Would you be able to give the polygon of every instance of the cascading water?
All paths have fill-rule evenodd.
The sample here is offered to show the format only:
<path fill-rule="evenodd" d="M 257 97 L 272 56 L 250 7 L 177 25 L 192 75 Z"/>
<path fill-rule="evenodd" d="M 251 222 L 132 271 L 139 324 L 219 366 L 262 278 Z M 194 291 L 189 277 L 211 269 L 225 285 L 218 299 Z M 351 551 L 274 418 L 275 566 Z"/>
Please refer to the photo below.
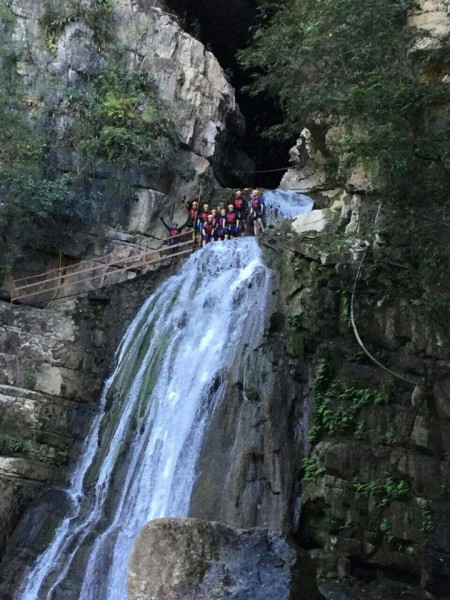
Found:
<path fill-rule="evenodd" d="M 260 343 L 263 334 L 271 273 L 264 265 L 258 245 L 253 237 L 212 244 L 192 255 L 177 274 L 166 281 L 146 302 L 128 329 L 117 352 L 115 370 L 106 383 L 101 401 L 101 412 L 94 421 L 84 447 L 82 458 L 73 475 L 69 494 L 73 507 L 56 532 L 52 543 L 31 568 L 20 589 L 17 600 L 124 600 L 126 596 L 126 575 L 128 558 L 136 535 L 149 520 L 165 516 L 187 516 L 196 473 L 195 466 L 208 420 L 223 395 L 229 369 L 238 363 L 246 352 Z M 297 207 L 297 214 L 312 207 L 301 202 Z"/>
<path fill-rule="evenodd" d="M 278 189 L 276 190 L 264 190 L 264 200 L 268 209 L 267 221 L 270 226 L 275 223 L 286 219 L 293 219 L 302 213 L 311 211 L 313 206 L 314 202 L 310 197 L 291 190 L 286 190 Z"/>

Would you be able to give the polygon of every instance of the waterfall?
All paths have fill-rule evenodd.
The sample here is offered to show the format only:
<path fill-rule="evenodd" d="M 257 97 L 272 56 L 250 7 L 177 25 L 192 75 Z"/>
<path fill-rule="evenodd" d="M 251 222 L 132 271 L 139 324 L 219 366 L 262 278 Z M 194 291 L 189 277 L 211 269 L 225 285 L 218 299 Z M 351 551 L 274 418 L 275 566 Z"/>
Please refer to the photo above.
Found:
<path fill-rule="evenodd" d="M 104 386 L 98 415 L 93 423 L 67 492 L 71 501 L 71 509 L 55 533 L 53 541 L 30 569 L 19 591 L 18 600 L 124 600 L 126 596 L 127 562 L 136 535 L 149 520 L 165 516 L 188 516 L 191 492 L 196 478 L 195 468 L 205 429 L 217 403 L 221 400 L 228 378 L 245 354 L 260 343 L 263 335 L 270 287 L 270 272 L 263 262 L 260 250 L 254 238 L 244 238 L 231 241 L 214 243 L 193 254 L 176 275 L 165 281 L 145 303 L 128 329 L 116 353 L 114 370 Z M 283 199 L 278 199 L 278 208 L 282 209 Z M 297 214 L 306 208 L 299 204 Z"/>
<path fill-rule="evenodd" d="M 276 189 L 278 190 L 264 190 L 264 200 L 268 209 L 267 220 L 269 226 L 286 219 L 294 219 L 302 213 L 311 211 L 313 206 L 314 202 L 309 196 L 301 194 L 292 190 Z"/>
<path fill-rule="evenodd" d="M 246 238 L 232 242 L 219 242 L 193 254 L 177 275 L 170 278 L 148 299 L 126 333 L 117 353 L 116 368 L 106 384 L 102 397 L 102 412 L 93 425 L 69 491 L 73 505 L 72 512 L 60 526 L 50 547 L 41 555 L 28 575 L 19 596 L 23 600 L 75 597 L 85 600 L 123 600 L 126 596 L 127 560 L 137 533 L 149 520 L 164 516 L 184 516 L 188 515 L 190 494 L 195 478 L 195 465 L 207 421 L 223 391 L 228 372 L 246 347 L 259 344 L 264 330 L 265 307 L 270 281 L 269 271 L 263 264 L 260 251 L 254 239 Z M 66 590 L 81 584 L 79 595 L 64 596 Z"/>

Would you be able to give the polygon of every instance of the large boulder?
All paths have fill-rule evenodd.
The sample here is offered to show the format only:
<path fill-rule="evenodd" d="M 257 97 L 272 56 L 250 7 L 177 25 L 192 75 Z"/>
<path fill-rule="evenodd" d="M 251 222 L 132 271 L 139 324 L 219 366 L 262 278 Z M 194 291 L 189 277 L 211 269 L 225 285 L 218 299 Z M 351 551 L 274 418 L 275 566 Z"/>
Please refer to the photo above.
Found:
<path fill-rule="evenodd" d="M 323 598 L 317 588 L 314 569 L 307 553 L 289 544 L 282 535 L 261 529 L 245 530 L 233 529 L 216 522 L 211 522 L 194 519 L 166 518 L 153 521 L 146 525 L 137 539 L 131 557 L 128 576 L 128 600 L 219 600 L 223 598 L 238 600 L 266 600 L 270 598 L 278 600 L 318 600 Z"/>

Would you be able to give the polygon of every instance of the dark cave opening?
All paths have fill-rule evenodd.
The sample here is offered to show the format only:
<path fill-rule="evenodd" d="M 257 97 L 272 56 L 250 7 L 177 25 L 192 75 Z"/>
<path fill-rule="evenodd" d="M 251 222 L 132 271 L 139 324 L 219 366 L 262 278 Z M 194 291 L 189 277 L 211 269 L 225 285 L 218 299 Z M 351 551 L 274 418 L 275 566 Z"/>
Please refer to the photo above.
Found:
<path fill-rule="evenodd" d="M 279 169 L 286 166 L 289 160 L 289 149 L 295 140 L 284 142 L 269 140 L 261 135 L 264 130 L 281 120 L 281 111 L 272 99 L 261 96 L 254 98 L 241 90 L 248 83 L 249 74 L 242 69 L 236 59 L 236 52 L 247 45 L 252 35 L 252 29 L 257 25 L 257 14 L 258 0 L 167 0 L 167 7 L 179 16 L 182 26 L 215 54 L 236 91 L 237 101 L 246 120 L 246 136 L 239 144 L 239 148 L 254 161 L 256 171 Z M 269 188 L 277 187 L 285 171 L 276 171 L 271 173 L 261 173 L 249 174 L 246 184 Z M 236 181 L 228 181 L 227 185 L 238 185 Z"/>

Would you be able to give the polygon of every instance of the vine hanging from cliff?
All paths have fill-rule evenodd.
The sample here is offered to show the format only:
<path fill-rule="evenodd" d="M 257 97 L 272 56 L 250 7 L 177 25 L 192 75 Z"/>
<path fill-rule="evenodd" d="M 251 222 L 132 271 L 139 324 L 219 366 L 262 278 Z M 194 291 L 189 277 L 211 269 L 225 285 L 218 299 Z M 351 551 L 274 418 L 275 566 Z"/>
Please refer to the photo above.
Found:
<path fill-rule="evenodd" d="M 262 11 L 259 28 L 255 32 L 251 46 L 240 53 L 240 61 L 251 72 L 252 80 L 247 90 L 252 94 L 270 95 L 278 100 L 284 119 L 266 133 L 272 136 L 295 139 L 305 126 L 325 131 L 333 126 L 336 138 L 336 156 L 328 156 L 328 162 L 333 165 L 337 180 L 354 165 L 362 164 L 371 175 L 373 199 L 383 203 L 382 216 L 376 224 L 377 232 L 383 235 L 389 246 L 397 248 L 408 271 L 408 292 L 411 298 L 433 312 L 449 310 L 450 291 L 446 276 L 449 253 L 448 235 L 450 227 L 447 208 L 450 179 L 450 88 L 444 76 L 446 72 L 445 56 L 419 51 L 421 38 L 426 34 L 410 26 L 409 16 L 416 6 L 413 0 L 378 0 L 356 3 L 352 0 L 289 0 L 278 4 L 268 3 L 270 11 Z"/>

